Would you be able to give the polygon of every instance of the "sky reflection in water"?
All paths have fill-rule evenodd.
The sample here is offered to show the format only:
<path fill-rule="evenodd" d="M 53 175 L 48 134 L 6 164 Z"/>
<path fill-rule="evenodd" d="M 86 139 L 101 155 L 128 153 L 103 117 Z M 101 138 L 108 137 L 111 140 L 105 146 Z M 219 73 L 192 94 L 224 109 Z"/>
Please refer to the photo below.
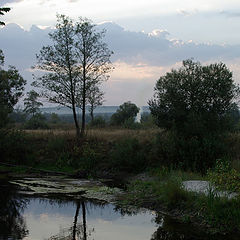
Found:
<path fill-rule="evenodd" d="M 157 227 L 153 221 L 154 217 L 150 212 L 143 212 L 136 215 L 126 215 L 122 216 L 120 212 L 114 210 L 114 206 L 110 204 L 104 205 L 97 205 L 90 202 L 85 202 L 86 218 L 86 229 L 87 239 L 107 240 L 109 239 L 120 240 L 144 240 L 151 239 L 152 234 L 156 231 Z M 77 209 L 77 203 L 73 202 L 59 203 L 47 200 L 31 199 L 24 211 L 24 216 L 29 234 L 24 240 L 33 239 L 72 239 L 73 224 Z M 77 231 L 76 239 L 84 239 L 83 233 L 81 233 L 83 226 L 83 213 L 82 208 L 82 204 L 79 208 L 78 218 L 76 226 Z"/>

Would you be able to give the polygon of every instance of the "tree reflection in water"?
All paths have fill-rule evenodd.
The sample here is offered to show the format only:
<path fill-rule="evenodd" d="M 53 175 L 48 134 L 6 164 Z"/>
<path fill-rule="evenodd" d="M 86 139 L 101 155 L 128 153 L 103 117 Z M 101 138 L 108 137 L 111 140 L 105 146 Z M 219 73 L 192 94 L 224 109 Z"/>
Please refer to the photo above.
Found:
<path fill-rule="evenodd" d="M 178 222 L 171 218 L 158 214 L 156 217 L 155 222 L 159 224 L 160 225 L 157 230 L 157 231 L 152 234 L 151 240 L 204 240 L 209 239 L 213 240 L 216 239 L 220 240 L 220 239 L 208 236 L 202 232 L 198 231 L 200 230 L 191 225 Z"/>
<path fill-rule="evenodd" d="M 56 235 L 49 238 L 49 240 L 90 240 L 89 237 L 91 237 L 92 232 L 94 232 L 94 228 L 90 229 L 87 228 L 86 211 L 85 201 L 77 201 L 76 204 L 76 209 L 74 218 L 73 225 L 71 228 L 63 229 Z M 82 211 L 82 222 L 80 223 L 78 223 L 78 218 L 80 210 L 81 207 Z"/>
<path fill-rule="evenodd" d="M 16 239 L 21 239 L 28 235 L 28 231 L 26 228 L 26 224 L 24 219 L 22 215 L 21 214 L 26 206 L 27 205 L 27 201 L 19 197 L 17 193 L 15 187 L 14 189 L 12 185 L 10 185 L 6 182 L 1 182 L 0 185 L 1 185 L 0 204 L 0 228 L 1 238 L 2 240 L 9 239 L 15 240 Z"/>

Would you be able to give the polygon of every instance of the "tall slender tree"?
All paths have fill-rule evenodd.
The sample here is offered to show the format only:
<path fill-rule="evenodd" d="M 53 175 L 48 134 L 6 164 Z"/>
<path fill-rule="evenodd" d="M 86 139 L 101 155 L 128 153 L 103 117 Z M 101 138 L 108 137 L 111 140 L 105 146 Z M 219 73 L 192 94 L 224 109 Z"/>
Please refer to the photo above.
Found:
<path fill-rule="evenodd" d="M 91 92 L 91 89 L 95 89 L 92 87 L 98 85 L 109 78 L 108 74 L 113 68 L 110 61 L 110 58 L 113 52 L 109 50 L 107 44 L 103 40 L 105 34 L 105 30 L 101 31 L 97 31 L 95 25 L 91 23 L 89 19 L 80 18 L 76 25 L 76 35 L 77 39 L 75 44 L 78 61 L 82 88 L 80 99 L 82 108 L 82 116 L 81 135 L 84 136 L 85 126 L 85 119 L 87 99 L 87 94 Z"/>
<path fill-rule="evenodd" d="M 39 55 L 37 55 L 37 59 L 38 63 L 35 67 L 36 69 L 41 70 L 45 72 L 42 76 L 36 78 L 36 80 L 33 85 L 39 87 L 43 89 L 41 95 L 53 103 L 57 103 L 64 106 L 68 107 L 72 109 L 76 130 L 77 136 L 80 136 L 80 130 L 76 110 L 76 106 L 77 100 L 81 91 L 81 85 L 79 79 L 79 74 L 74 43 L 75 43 L 75 30 L 73 22 L 70 18 L 63 15 L 57 15 L 57 19 L 56 30 L 48 35 L 53 42 L 53 46 L 44 46 L 41 50 Z"/>
<path fill-rule="evenodd" d="M 34 67 L 45 72 L 42 76 L 36 78 L 34 85 L 42 88 L 43 90 L 42 95 L 52 102 L 66 106 L 72 109 L 74 121 L 75 123 L 77 136 L 83 136 L 85 129 L 85 121 L 87 98 L 87 94 L 91 87 L 97 85 L 101 84 L 101 82 L 108 79 L 108 74 L 112 68 L 110 57 L 113 52 L 108 49 L 107 45 L 103 41 L 104 31 L 97 31 L 94 24 L 93 24 L 87 19 L 80 18 L 79 21 L 74 24 L 70 18 L 64 15 L 57 15 L 57 21 L 56 30 L 49 35 L 54 44 L 50 46 L 43 47 L 37 56 L 38 64 Z M 78 121 L 76 111 L 76 106 L 80 106 L 82 110 L 82 116 L 81 133 Z"/>

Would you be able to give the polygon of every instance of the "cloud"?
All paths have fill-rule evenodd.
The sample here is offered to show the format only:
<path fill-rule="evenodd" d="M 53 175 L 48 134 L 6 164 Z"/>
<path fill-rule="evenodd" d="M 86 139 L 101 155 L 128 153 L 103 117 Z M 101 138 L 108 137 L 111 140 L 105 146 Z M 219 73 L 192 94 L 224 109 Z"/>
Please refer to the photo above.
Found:
<path fill-rule="evenodd" d="M 105 84 L 106 100 L 106 104 L 120 104 L 126 100 L 137 101 L 138 104 L 145 105 L 152 95 L 154 86 L 157 79 L 162 75 L 174 68 L 181 66 L 182 60 L 192 58 L 203 63 L 217 62 L 221 61 L 227 64 L 234 74 L 235 79 L 240 77 L 239 65 L 240 61 L 240 45 L 228 45 L 206 44 L 207 43 L 198 44 L 193 41 L 186 42 L 178 39 L 170 39 L 171 35 L 165 30 L 158 29 L 148 33 L 127 31 L 120 26 L 112 22 L 106 22 L 96 26 L 100 29 L 107 29 L 105 39 L 110 49 L 114 51 L 112 58 L 115 68 L 114 72 L 112 72 L 110 80 Z M 52 29 L 48 27 L 37 27 L 34 24 L 28 32 L 16 24 L 9 24 L 0 30 L 1 48 L 4 52 L 6 59 L 6 65 L 14 65 L 20 70 L 22 74 L 28 81 L 28 91 L 32 80 L 32 72 L 28 70 L 36 63 L 35 54 L 39 53 L 41 47 L 52 43 L 47 35 Z"/>
<path fill-rule="evenodd" d="M 0 5 L 2 6 L 6 4 L 6 3 L 10 3 L 21 2 L 25 0 L 1 0 Z"/>
<path fill-rule="evenodd" d="M 221 11 L 220 14 L 225 16 L 229 18 L 239 18 L 240 16 L 240 12 L 238 11 L 239 12 L 235 11 Z"/>
<path fill-rule="evenodd" d="M 198 10 L 195 9 L 193 10 L 179 9 L 177 10 L 178 14 L 185 16 L 185 17 L 192 16 L 198 13 Z"/>
<path fill-rule="evenodd" d="M 134 64 L 143 63 L 154 66 L 165 66 L 170 65 L 188 58 L 193 58 L 200 61 L 214 60 L 215 61 L 222 61 L 236 58 L 240 56 L 240 45 L 227 45 L 207 44 L 205 43 L 199 44 L 192 41 L 185 42 L 177 39 L 172 40 L 168 39 L 171 35 L 165 30 L 155 30 L 150 33 L 134 32 L 126 31 L 118 25 L 113 23 L 104 23 L 98 27 L 107 29 L 106 40 L 109 46 L 115 53 L 113 57 L 114 61 L 120 60 L 129 64 Z"/>
<path fill-rule="evenodd" d="M 127 31 L 117 24 L 110 22 L 106 22 L 97 26 L 100 30 L 104 28 L 107 30 L 105 39 L 110 49 L 114 51 L 114 55 L 112 57 L 112 61 L 115 62 L 120 61 L 131 65 L 144 64 L 151 66 L 167 66 L 188 58 L 193 58 L 200 61 L 206 61 L 210 60 L 215 61 L 226 61 L 240 57 L 240 45 L 222 45 L 201 43 L 201 44 L 190 41 L 186 42 L 178 39 L 169 39 L 170 34 L 165 30 L 158 29 L 148 33 Z M 42 28 L 33 25 L 30 31 L 26 31 L 17 25 L 15 24 L 9 24 L 4 28 L 0 29 L 1 48 L 6 52 L 7 58 L 15 64 L 27 68 L 34 64 L 34 55 L 39 52 L 40 48 L 45 45 L 50 44 L 50 40 L 48 37 L 48 33 L 52 30 L 48 27 Z"/>

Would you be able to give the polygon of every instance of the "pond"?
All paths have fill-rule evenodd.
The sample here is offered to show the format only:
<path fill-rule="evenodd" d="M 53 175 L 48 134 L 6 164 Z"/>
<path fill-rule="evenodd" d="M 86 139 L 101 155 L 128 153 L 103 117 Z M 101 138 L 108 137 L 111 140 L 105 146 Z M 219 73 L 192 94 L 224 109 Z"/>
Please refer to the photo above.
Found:
<path fill-rule="evenodd" d="M 210 237 L 187 225 L 177 223 L 168 217 L 160 215 L 148 210 L 127 211 L 117 207 L 113 204 L 85 198 L 74 200 L 66 198 L 54 197 L 48 198 L 28 196 L 19 193 L 15 186 L 11 185 L 7 182 L 0 182 L 0 193 L 0 239 L 22 240 L 86 240 L 151 240 L 206 239 L 221 239 L 218 237 Z M 234 239 L 233 237 L 228 239 Z"/>

